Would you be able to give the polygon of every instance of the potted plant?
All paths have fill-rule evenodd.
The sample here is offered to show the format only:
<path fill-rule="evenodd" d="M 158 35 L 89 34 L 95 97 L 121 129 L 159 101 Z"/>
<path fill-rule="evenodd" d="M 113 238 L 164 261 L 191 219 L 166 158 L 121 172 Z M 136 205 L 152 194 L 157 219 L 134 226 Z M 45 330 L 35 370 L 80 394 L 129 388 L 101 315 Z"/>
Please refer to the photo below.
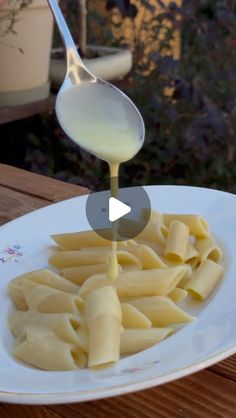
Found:
<path fill-rule="evenodd" d="M 45 99 L 49 94 L 50 89 L 49 76 L 49 68 L 53 26 L 53 18 L 46 0 L 0 0 L 0 58 L 1 62 L 0 69 L 0 106 L 9 106 L 30 103 L 34 101 Z"/>
<path fill-rule="evenodd" d="M 90 71 L 99 77 L 108 80 L 114 80 L 121 79 L 128 74 L 132 66 L 132 53 L 128 48 L 110 47 L 102 46 L 88 45 L 87 40 L 87 35 L 89 30 L 87 27 L 87 0 L 77 0 L 78 30 L 78 47 L 84 63 Z M 52 50 L 52 56 L 50 68 L 50 78 L 53 84 L 57 86 L 61 84 L 64 78 L 66 71 L 66 62 L 63 55 L 63 48 L 57 48 Z"/>

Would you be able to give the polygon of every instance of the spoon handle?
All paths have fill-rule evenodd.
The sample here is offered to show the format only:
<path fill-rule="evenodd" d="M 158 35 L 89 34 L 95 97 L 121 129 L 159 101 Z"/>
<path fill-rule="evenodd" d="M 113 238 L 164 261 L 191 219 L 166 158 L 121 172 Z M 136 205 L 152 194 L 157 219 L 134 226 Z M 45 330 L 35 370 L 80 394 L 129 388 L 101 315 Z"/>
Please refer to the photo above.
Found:
<path fill-rule="evenodd" d="M 58 0 L 47 0 L 53 14 L 55 18 L 57 25 L 59 29 L 65 46 L 67 62 L 67 74 L 70 75 L 71 71 L 75 74 L 75 67 L 77 67 L 77 76 L 80 80 L 89 79 L 96 79 L 89 71 L 83 63 L 79 55 L 75 44 L 68 27 L 60 8 L 58 4 Z"/>

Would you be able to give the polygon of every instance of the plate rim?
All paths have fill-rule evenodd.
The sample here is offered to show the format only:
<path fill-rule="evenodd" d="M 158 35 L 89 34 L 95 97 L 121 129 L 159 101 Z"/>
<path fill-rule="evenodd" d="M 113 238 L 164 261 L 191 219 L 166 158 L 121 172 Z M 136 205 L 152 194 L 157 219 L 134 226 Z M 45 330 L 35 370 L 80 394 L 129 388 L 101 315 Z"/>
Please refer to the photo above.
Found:
<path fill-rule="evenodd" d="M 223 350 L 219 353 L 209 357 L 201 362 L 197 362 L 187 367 L 178 369 L 173 372 L 134 383 L 130 383 L 114 386 L 110 389 L 100 389 L 78 391 L 47 393 L 21 393 L 6 391 L 0 391 L 0 401 L 15 404 L 42 405 L 73 403 L 77 403 L 108 398 L 136 392 L 146 389 L 159 386 L 188 376 L 201 371 L 219 362 L 236 353 L 236 343 L 226 350 Z"/>

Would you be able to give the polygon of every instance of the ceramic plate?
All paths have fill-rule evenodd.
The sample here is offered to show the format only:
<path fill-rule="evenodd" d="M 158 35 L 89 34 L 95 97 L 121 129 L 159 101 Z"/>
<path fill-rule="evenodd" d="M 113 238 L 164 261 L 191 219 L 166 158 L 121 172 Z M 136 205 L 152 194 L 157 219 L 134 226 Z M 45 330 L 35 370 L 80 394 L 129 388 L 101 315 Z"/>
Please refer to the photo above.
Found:
<path fill-rule="evenodd" d="M 15 276 L 34 269 L 47 267 L 48 252 L 51 245 L 50 234 L 62 232 L 90 229 L 86 217 L 85 209 L 87 196 L 70 199 L 33 212 L 5 225 L 0 228 L 0 304 L 1 308 L 0 327 L 0 401 L 19 403 L 40 404 L 79 402 L 118 395 L 162 384 L 198 371 L 215 363 L 236 352 L 236 196 L 219 191 L 190 187 L 160 186 L 146 187 L 153 208 L 163 212 L 196 213 L 203 215 L 209 223 L 213 232 L 223 249 L 226 271 L 225 276 L 210 299 L 203 303 L 196 302 L 188 303 L 187 310 L 197 317 L 196 321 L 186 325 L 173 335 L 159 344 L 138 354 L 121 359 L 117 364 L 99 371 L 83 370 L 64 372 L 48 372 L 35 369 L 18 362 L 11 356 L 13 338 L 7 327 L 7 318 L 13 307 L 7 292 L 7 284 Z"/>

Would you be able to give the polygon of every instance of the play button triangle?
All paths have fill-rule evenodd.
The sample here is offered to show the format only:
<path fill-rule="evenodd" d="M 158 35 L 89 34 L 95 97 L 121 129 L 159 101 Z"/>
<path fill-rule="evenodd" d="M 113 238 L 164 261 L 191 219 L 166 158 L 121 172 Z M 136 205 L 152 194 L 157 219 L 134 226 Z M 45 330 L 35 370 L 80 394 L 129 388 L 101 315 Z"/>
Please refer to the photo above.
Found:
<path fill-rule="evenodd" d="M 116 221 L 130 212 L 131 212 L 131 207 L 127 205 L 119 200 L 113 197 L 112 197 L 110 198 L 109 199 L 109 221 L 112 222 Z"/>

